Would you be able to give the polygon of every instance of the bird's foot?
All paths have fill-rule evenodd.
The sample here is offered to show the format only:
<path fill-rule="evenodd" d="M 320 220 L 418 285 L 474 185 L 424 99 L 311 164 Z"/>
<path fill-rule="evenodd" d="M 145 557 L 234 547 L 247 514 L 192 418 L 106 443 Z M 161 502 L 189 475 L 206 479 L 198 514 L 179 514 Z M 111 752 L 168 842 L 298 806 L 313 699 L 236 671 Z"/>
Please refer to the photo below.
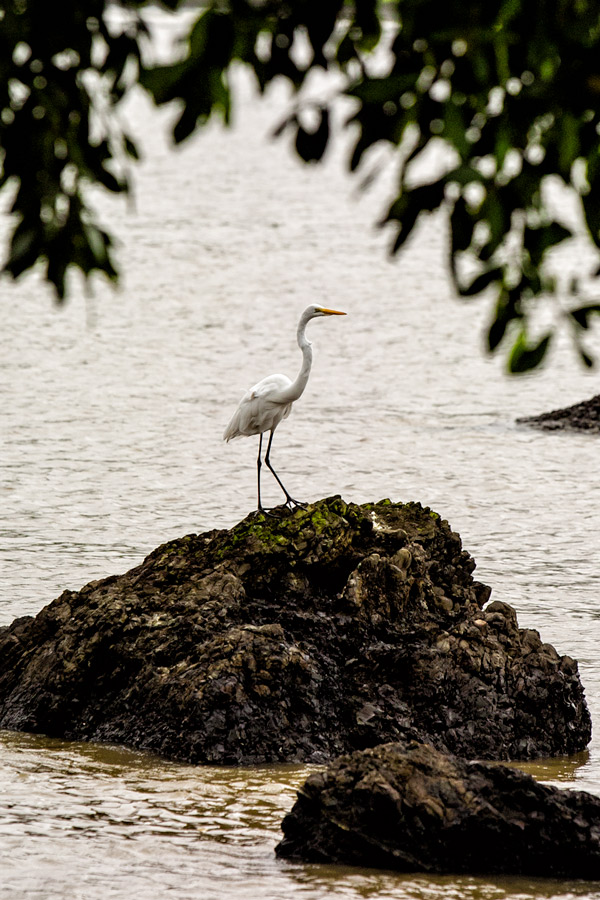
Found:
<path fill-rule="evenodd" d="M 271 518 L 279 519 L 284 517 L 289 513 L 293 512 L 298 508 L 306 509 L 308 504 L 296 500 L 289 496 L 288 499 L 282 504 L 278 506 L 270 508 L 266 508 L 261 505 L 257 510 L 257 514 L 261 513 Z"/>
<path fill-rule="evenodd" d="M 285 505 L 287 507 L 292 511 L 297 508 L 307 509 L 308 504 L 294 499 L 289 495 L 286 500 Z"/>
<path fill-rule="evenodd" d="M 270 518 L 277 519 L 282 518 L 282 512 L 281 514 L 282 507 L 275 507 L 268 509 L 262 506 L 261 506 L 256 509 L 256 514 L 262 514 Z M 284 505 L 283 511 L 283 515 L 285 515 L 286 510 Z M 276 512 L 279 510 L 281 512 Z"/>

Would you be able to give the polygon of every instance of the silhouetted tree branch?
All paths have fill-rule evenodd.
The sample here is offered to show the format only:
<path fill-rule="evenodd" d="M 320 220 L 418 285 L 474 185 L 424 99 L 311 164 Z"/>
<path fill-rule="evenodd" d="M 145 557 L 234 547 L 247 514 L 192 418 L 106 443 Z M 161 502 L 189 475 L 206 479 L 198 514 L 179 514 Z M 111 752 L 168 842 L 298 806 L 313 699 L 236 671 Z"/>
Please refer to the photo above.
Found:
<path fill-rule="evenodd" d="M 549 206 L 544 185 L 557 178 L 578 196 L 590 241 L 600 248 L 600 9 L 592 2 L 506 0 L 500 3 L 417 0 L 335 2 L 235 0 L 208 3 L 191 24 L 183 57 L 171 65 L 148 66 L 141 51 L 148 34 L 142 14 L 145 3 L 122 0 L 123 26 L 109 28 L 106 2 L 11 0 L 0 13 L 1 184 L 14 183 L 16 190 L 12 210 L 16 223 L 4 269 L 15 278 L 42 259 L 59 298 L 64 298 L 66 268 L 76 266 L 87 276 L 95 269 L 116 280 L 110 236 L 97 225 L 85 202 L 85 184 L 99 184 L 111 191 L 128 191 L 127 160 L 138 156 L 134 141 L 117 123 L 115 109 L 133 85 L 140 83 L 159 104 L 182 100 L 182 110 L 174 128 L 174 141 L 183 142 L 215 114 L 228 123 L 232 103 L 231 66 L 241 62 L 253 70 L 261 92 L 279 75 L 293 84 L 299 101 L 278 130 L 294 133 L 296 153 L 307 162 L 320 161 L 331 138 L 331 107 L 340 95 L 353 98 L 355 110 L 345 126 L 358 126 L 349 166 L 357 170 L 372 146 L 383 141 L 398 149 L 402 159 L 397 193 L 384 219 L 394 232 L 393 253 L 401 249 L 423 212 L 446 209 L 450 224 L 449 270 L 458 293 L 469 298 L 492 290 L 497 300 L 488 335 L 489 351 L 503 346 L 512 372 L 526 371 L 541 363 L 557 325 L 535 339 L 530 338 L 531 322 L 540 303 L 555 298 L 559 315 L 555 322 L 568 322 L 583 363 L 593 365 L 581 339 L 600 306 L 585 294 L 599 270 L 573 279 L 567 290 L 556 283 L 547 265 L 554 248 L 573 237 L 571 228 Z M 302 92 L 305 79 L 315 67 L 341 74 L 337 95 L 312 107 L 313 128 L 304 124 Z M 425 153 L 435 144 L 445 145 L 447 164 L 424 184 L 414 176 Z M 182 4 L 173 0 L 161 4 L 175 13 Z M 301 42 L 309 54 L 297 53 Z"/>

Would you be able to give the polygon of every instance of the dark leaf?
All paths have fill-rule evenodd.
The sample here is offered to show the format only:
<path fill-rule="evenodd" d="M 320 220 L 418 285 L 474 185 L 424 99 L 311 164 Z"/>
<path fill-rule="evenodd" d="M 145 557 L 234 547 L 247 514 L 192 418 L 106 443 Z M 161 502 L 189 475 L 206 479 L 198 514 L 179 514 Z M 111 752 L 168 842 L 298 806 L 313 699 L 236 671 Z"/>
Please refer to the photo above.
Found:
<path fill-rule="evenodd" d="M 187 66 L 184 62 L 173 65 L 141 69 L 139 79 L 140 84 L 148 91 L 157 105 L 169 102 L 179 96 L 178 89 L 181 82 L 187 72 Z"/>
<path fill-rule="evenodd" d="M 476 220 L 473 215 L 468 212 L 466 201 L 461 195 L 457 200 L 452 211 L 450 219 L 451 231 L 451 248 L 452 256 L 469 248 L 472 240 L 474 227 Z"/>
<path fill-rule="evenodd" d="M 488 332 L 488 348 L 491 353 L 497 348 L 504 338 L 508 324 L 510 320 L 505 318 L 496 318 L 491 325 Z"/>
<path fill-rule="evenodd" d="M 392 98 L 399 97 L 403 92 L 415 87 L 416 77 L 411 75 L 392 74 L 385 77 L 374 77 L 366 78 L 348 88 L 345 93 L 349 96 L 354 97 L 367 104 L 384 104 Z"/>
<path fill-rule="evenodd" d="M 317 161 L 321 159 L 325 151 L 329 137 L 329 116 L 327 108 L 320 109 L 320 120 L 317 129 L 312 132 L 307 131 L 298 124 L 295 146 L 299 156 L 306 162 Z"/>
<path fill-rule="evenodd" d="M 336 0 L 320 0 L 319 3 L 306 4 L 304 11 L 306 30 L 314 52 L 313 64 L 326 67 L 327 61 L 323 49 L 327 41 L 332 37 L 340 11 L 340 2 Z"/>
<path fill-rule="evenodd" d="M 589 319 L 591 315 L 598 314 L 600 313 L 600 304 L 593 304 L 573 310 L 569 310 L 569 314 L 576 324 L 583 329 L 587 329 L 589 326 Z"/>
<path fill-rule="evenodd" d="M 128 58 L 133 55 L 139 58 L 139 49 L 136 40 L 124 33 L 110 39 L 109 48 L 107 55 L 101 69 L 103 72 L 113 71 L 118 78 L 122 73 Z"/>
<path fill-rule="evenodd" d="M 480 218 L 486 221 L 489 227 L 490 236 L 485 245 L 480 248 L 478 255 L 480 260 L 484 262 L 489 261 L 495 252 L 505 239 L 511 227 L 511 203 L 505 203 L 499 191 L 489 185 L 485 198 L 479 211 Z"/>
<path fill-rule="evenodd" d="M 293 115 L 286 116 L 272 132 L 272 137 L 277 138 L 281 136 L 287 128 L 293 125 L 298 125 L 298 121 L 296 113 L 291 114 Z"/>
<path fill-rule="evenodd" d="M 358 48 L 365 51 L 371 51 L 378 42 L 381 35 L 381 26 L 378 5 L 374 0 L 356 0 L 355 5 L 355 24 L 360 30 L 360 37 L 358 41 Z"/>
<path fill-rule="evenodd" d="M 54 286 L 59 301 L 64 301 L 66 288 L 65 281 L 68 264 L 66 256 L 62 253 L 57 252 L 53 252 L 48 255 L 47 274 L 47 278 Z"/>
<path fill-rule="evenodd" d="M 548 349 L 553 333 L 549 333 L 535 344 L 528 344 L 524 329 L 519 335 L 509 355 L 508 364 L 509 371 L 514 374 L 522 373 L 536 368 L 542 361 Z"/>
<path fill-rule="evenodd" d="M 502 282 L 504 271 L 502 267 L 493 267 L 475 277 L 469 285 L 463 286 L 458 283 L 458 288 L 461 296 L 470 297 L 480 293 L 488 287 L 494 282 Z"/>
<path fill-rule="evenodd" d="M 561 117 L 560 124 L 558 156 L 558 164 L 559 172 L 567 182 L 570 180 L 571 170 L 573 164 L 579 155 L 580 140 L 579 131 L 580 126 L 578 117 L 574 115 L 566 109 L 564 113 Z"/>
<path fill-rule="evenodd" d="M 336 53 L 336 59 L 340 66 L 345 67 L 351 60 L 356 59 L 356 49 L 354 44 L 347 31 L 338 45 Z"/>
<path fill-rule="evenodd" d="M 132 158 L 136 160 L 140 160 L 140 154 L 137 146 L 135 142 L 130 138 L 126 135 L 124 135 L 124 143 L 127 154 Z"/>
<path fill-rule="evenodd" d="M 435 210 L 444 202 L 445 188 L 445 180 L 441 179 L 433 183 L 423 185 L 410 189 L 406 189 L 390 207 L 386 216 L 380 224 L 384 225 L 389 222 L 395 221 L 399 223 L 400 228 L 392 248 L 392 253 L 396 252 L 404 243 L 410 234 L 421 212 Z"/>
<path fill-rule="evenodd" d="M 535 267 L 540 266 L 547 250 L 572 236 L 571 230 L 563 226 L 557 222 L 553 222 L 534 228 L 530 227 L 526 227 L 524 231 L 523 245 L 528 250 L 531 261 Z"/>
<path fill-rule="evenodd" d="M 116 193 L 126 191 L 128 186 L 126 181 L 117 177 L 103 167 L 98 167 L 96 174 L 97 180 L 105 187 L 109 190 Z"/>
<path fill-rule="evenodd" d="M 508 325 L 513 321 L 521 318 L 522 315 L 519 308 L 520 294 L 520 286 L 509 290 L 501 289 L 495 311 L 495 317 L 489 328 L 488 337 L 488 348 L 491 353 L 499 346 L 505 336 Z"/>
<path fill-rule="evenodd" d="M 34 259 L 38 247 L 40 243 L 41 233 L 40 227 L 37 223 L 30 225 L 24 219 L 16 229 L 12 238 L 8 266 L 14 275 L 19 274 L 23 270 L 18 267 L 24 266 L 24 268 L 31 264 L 29 260 Z"/>

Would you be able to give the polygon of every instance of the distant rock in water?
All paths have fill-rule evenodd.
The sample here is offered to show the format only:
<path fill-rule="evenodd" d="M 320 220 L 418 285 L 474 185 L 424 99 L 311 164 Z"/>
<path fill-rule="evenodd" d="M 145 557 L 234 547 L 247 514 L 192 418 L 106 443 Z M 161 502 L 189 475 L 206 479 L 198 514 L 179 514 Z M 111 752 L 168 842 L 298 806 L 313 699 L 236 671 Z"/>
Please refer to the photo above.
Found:
<path fill-rule="evenodd" d="M 78 592 L 66 591 L 34 618 L 21 618 L 0 630 L 0 727 L 78 739 L 114 742 L 195 763 L 250 764 L 278 761 L 325 761 L 341 753 L 402 739 L 418 739 L 463 756 L 499 759 L 571 754 L 584 748 L 590 740 L 590 720 L 575 662 L 541 641 L 537 631 L 519 629 L 513 609 L 500 601 L 486 606 L 490 590 L 471 578 L 475 564 L 445 520 L 418 504 L 348 504 L 337 496 L 275 519 L 254 513 L 231 529 L 184 537 L 157 548 L 140 566 L 123 575 L 90 583 Z"/>
<path fill-rule="evenodd" d="M 312 862 L 330 862 L 418 872 L 525 875 L 600 880 L 600 798 L 587 793 L 544 786 L 519 770 L 489 763 L 470 763 L 436 751 L 430 746 L 414 742 L 407 745 L 389 744 L 338 758 L 325 770 L 311 775 L 299 791 L 295 806 L 282 822 L 284 837 L 276 849 L 278 856 Z"/>
<path fill-rule="evenodd" d="M 594 434 L 600 434 L 600 395 L 596 395 L 589 400 L 581 402 L 565 408 L 538 415 L 518 418 L 517 423 L 530 425 L 539 429 L 555 431 L 559 430 L 584 432 Z"/>

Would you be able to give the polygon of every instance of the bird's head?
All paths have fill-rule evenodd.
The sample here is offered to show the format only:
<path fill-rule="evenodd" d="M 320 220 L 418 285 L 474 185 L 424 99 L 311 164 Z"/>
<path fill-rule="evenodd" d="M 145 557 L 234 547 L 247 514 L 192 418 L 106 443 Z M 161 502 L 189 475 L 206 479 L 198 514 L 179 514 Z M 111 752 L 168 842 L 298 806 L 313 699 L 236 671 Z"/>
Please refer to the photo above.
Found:
<path fill-rule="evenodd" d="M 341 311 L 331 309 L 315 305 L 313 305 L 308 309 L 312 311 L 309 317 L 310 318 L 322 316 L 341 315 L 346 315 L 346 313 Z"/>

